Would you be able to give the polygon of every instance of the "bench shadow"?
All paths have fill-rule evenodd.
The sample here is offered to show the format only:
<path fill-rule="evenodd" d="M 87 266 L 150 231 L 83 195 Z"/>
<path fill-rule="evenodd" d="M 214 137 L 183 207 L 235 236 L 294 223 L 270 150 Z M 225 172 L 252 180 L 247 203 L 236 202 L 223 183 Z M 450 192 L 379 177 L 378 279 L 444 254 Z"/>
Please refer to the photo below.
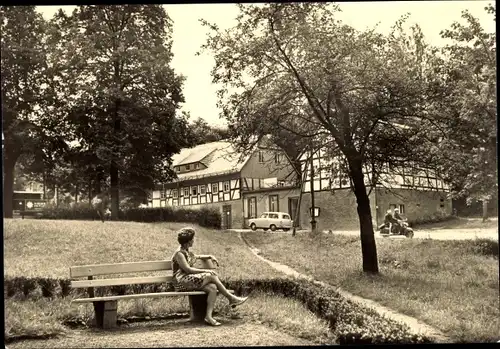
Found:
<path fill-rule="evenodd" d="M 83 331 L 91 333 L 97 336 L 121 335 L 125 333 L 129 334 L 141 332 L 140 333 L 160 331 L 177 330 L 199 328 L 205 328 L 209 329 L 214 327 L 202 322 L 191 322 L 186 319 L 177 319 L 175 320 L 155 320 L 139 322 L 135 323 L 121 324 L 117 328 L 109 329 L 89 328 Z M 231 319 L 216 317 L 217 319 L 222 325 L 221 327 L 235 327 L 240 326 L 245 323 L 240 319 Z"/>

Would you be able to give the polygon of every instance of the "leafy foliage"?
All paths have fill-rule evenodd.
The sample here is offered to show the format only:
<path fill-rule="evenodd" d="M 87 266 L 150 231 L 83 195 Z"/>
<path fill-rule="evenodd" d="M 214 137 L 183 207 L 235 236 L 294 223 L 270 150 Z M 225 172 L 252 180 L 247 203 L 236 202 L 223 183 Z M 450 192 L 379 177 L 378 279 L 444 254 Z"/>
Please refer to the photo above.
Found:
<path fill-rule="evenodd" d="M 456 22 L 448 29 L 441 32 L 442 37 L 453 42 L 442 49 L 443 63 L 442 79 L 446 89 L 446 97 L 436 104 L 443 116 L 441 120 L 446 128 L 447 134 L 432 154 L 436 156 L 449 182 L 453 184 L 454 194 L 459 197 L 465 196 L 470 200 L 489 200 L 498 189 L 496 158 L 496 134 L 497 118 L 496 95 L 496 33 L 487 33 L 478 20 L 467 11 L 463 11 L 462 18 L 465 23 Z M 495 7 L 490 5 L 484 9 L 490 14 L 494 14 Z"/>
<path fill-rule="evenodd" d="M 265 132 L 287 131 L 301 139 L 300 145 L 312 150 L 324 145 L 332 158 L 340 158 L 340 164 L 331 175 L 338 176 L 340 172 L 349 177 L 357 199 L 362 239 L 363 270 L 377 273 L 376 250 L 370 208 L 364 177 L 369 170 L 372 174 L 370 184 L 375 184 L 384 165 L 405 166 L 410 160 L 418 165 L 427 149 L 423 145 L 422 139 L 426 139 L 426 127 L 433 121 L 427 111 L 430 100 L 440 97 L 433 89 L 433 64 L 435 50 L 428 47 L 418 26 L 412 26 L 410 35 L 405 33 L 405 17 L 398 21 L 389 35 L 382 35 L 373 30 L 358 31 L 336 19 L 338 7 L 332 4 L 314 3 L 291 4 L 241 5 L 236 27 L 223 32 L 214 24 L 203 22 L 212 32 L 203 48 L 214 53 L 216 64 L 212 72 L 213 81 L 222 86 L 218 93 L 219 103 L 234 135 L 233 140 L 240 149 L 251 150 L 252 141 Z"/>
<path fill-rule="evenodd" d="M 46 36 L 47 25 L 42 16 L 36 12 L 35 6 L 0 6 L 1 38 L 1 76 L 2 110 L 2 129 L 4 137 L 3 157 L 4 177 L 4 217 L 12 217 L 12 202 L 14 175 L 14 169 L 21 156 L 31 154 L 40 156 L 40 150 L 44 144 L 48 150 L 62 145 L 62 139 L 57 134 L 58 129 L 56 123 L 41 124 L 40 120 L 46 120 L 45 114 L 51 101 L 48 69 L 46 60 L 47 48 L 45 40 Z M 52 131 L 55 135 L 51 136 Z"/>
<path fill-rule="evenodd" d="M 110 6 L 100 5 L 96 6 L 80 6 L 68 17 L 61 11 L 53 17 L 49 42 L 53 50 L 54 71 L 58 78 L 56 85 L 59 98 L 67 101 L 63 106 L 67 131 L 67 142 L 72 143 L 71 152 L 66 152 L 67 160 L 79 173 L 94 174 L 96 186 L 99 191 L 105 173 L 110 176 L 110 182 L 114 216 L 118 213 L 119 186 L 133 195 L 146 196 L 146 190 L 153 188 L 155 182 L 173 178 L 176 174 L 170 169 L 171 156 L 187 145 L 187 121 L 185 116 L 178 116 L 176 111 L 183 100 L 181 91 L 182 77 L 176 74 L 169 65 L 172 59 L 171 46 L 172 22 L 161 5 L 130 5 Z"/>

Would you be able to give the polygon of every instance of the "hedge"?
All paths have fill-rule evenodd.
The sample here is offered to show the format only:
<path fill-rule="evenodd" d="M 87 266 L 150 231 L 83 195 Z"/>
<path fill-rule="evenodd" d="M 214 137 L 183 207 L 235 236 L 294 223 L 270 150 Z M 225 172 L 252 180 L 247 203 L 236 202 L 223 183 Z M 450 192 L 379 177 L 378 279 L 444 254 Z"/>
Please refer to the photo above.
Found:
<path fill-rule="evenodd" d="M 318 316 L 328 321 L 338 344 L 383 344 L 396 343 L 400 344 L 423 343 L 432 343 L 431 339 L 424 336 L 410 333 L 410 328 L 406 325 L 380 315 L 375 311 L 348 300 L 341 295 L 331 286 L 326 287 L 318 285 L 306 280 L 285 278 L 267 279 L 226 281 L 228 288 L 234 289 L 237 294 L 247 294 L 252 291 L 258 290 L 263 292 L 277 294 L 297 300 L 304 304 L 307 308 Z M 87 297 L 85 289 L 69 289 L 70 281 L 63 279 L 31 278 L 20 277 L 12 278 L 6 277 L 4 294 L 8 297 L 21 298 L 21 299 L 32 298 L 37 294 L 47 297 L 69 296 L 74 297 Z M 96 296 L 132 294 L 139 293 L 172 291 L 171 287 L 166 284 L 140 284 L 95 288 Z"/>
<path fill-rule="evenodd" d="M 164 207 L 156 208 L 136 208 L 124 210 L 119 212 L 119 219 L 123 221 L 150 222 L 182 222 L 199 224 L 200 226 L 212 228 L 220 228 L 222 220 L 221 215 L 218 209 L 205 207 L 198 209 Z M 40 219 L 95 220 L 100 219 L 95 209 L 80 206 L 74 208 L 48 207 L 44 209 L 39 217 Z"/>

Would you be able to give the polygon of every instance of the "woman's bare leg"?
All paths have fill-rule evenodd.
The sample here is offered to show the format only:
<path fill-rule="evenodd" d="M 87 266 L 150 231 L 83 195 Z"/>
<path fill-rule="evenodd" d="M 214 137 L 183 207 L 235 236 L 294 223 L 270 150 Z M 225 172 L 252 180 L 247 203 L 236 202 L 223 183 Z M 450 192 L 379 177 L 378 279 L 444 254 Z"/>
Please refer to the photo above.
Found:
<path fill-rule="evenodd" d="M 204 281 L 203 285 L 201 286 L 204 286 L 211 283 L 215 285 L 221 294 L 225 296 L 230 302 L 232 302 L 240 298 L 230 293 L 229 292 L 216 275 L 209 275 Z"/>
<path fill-rule="evenodd" d="M 207 306 L 205 319 L 210 321 L 213 320 L 213 312 L 216 300 L 217 294 L 217 287 L 214 283 L 209 283 L 202 289 L 208 294 L 207 299 Z"/>

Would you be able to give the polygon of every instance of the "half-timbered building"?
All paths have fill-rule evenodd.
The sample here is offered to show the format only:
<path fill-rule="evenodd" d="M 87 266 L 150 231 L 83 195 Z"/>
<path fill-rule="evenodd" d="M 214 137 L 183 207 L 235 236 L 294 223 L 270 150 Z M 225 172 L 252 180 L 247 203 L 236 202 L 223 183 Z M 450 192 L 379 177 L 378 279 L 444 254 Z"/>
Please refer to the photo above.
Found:
<path fill-rule="evenodd" d="M 243 228 L 247 219 L 254 215 L 256 211 L 249 213 L 250 209 L 244 199 L 244 194 L 259 189 L 264 186 L 283 186 L 296 178 L 296 172 L 283 151 L 275 147 L 265 146 L 257 146 L 254 152 L 245 157 L 241 157 L 234 149 L 230 142 L 221 141 L 203 144 L 192 148 L 183 149 L 173 157 L 173 166 L 178 178 L 170 182 L 158 185 L 152 196 L 149 206 L 158 207 L 171 206 L 176 207 L 180 206 L 193 208 L 206 207 L 216 207 L 222 214 L 222 228 Z"/>
<path fill-rule="evenodd" d="M 368 191 L 374 226 L 378 226 L 383 222 L 386 211 L 391 208 L 398 208 L 402 214 L 412 221 L 431 217 L 437 215 L 452 215 L 452 202 L 448 185 L 431 169 L 418 168 L 409 164 L 403 168 L 394 168 L 387 165 L 380 171 L 375 186 L 372 181 L 372 171 L 368 168 L 364 168 L 364 180 Z M 310 228 L 311 187 L 313 189 L 315 206 L 319 208 L 319 217 L 316 218 L 318 229 L 323 230 L 335 229 L 342 230 L 359 229 L 356 198 L 351 189 L 349 178 L 338 174 L 339 172 L 331 169 L 338 168 L 338 159 L 329 157 L 324 149 L 320 149 L 312 155 L 312 168 L 310 160 L 311 154 L 305 153 L 301 156 L 302 170 L 307 172 L 303 186 L 303 193 L 300 218 L 303 228 Z"/>

